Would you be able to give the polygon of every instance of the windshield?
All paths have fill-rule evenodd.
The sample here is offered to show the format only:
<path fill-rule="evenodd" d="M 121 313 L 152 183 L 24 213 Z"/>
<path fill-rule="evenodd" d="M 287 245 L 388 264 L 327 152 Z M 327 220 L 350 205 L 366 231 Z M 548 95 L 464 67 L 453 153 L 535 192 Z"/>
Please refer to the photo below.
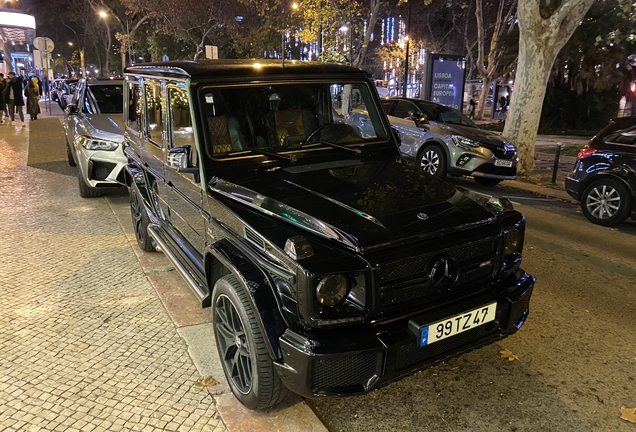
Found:
<path fill-rule="evenodd" d="M 449 107 L 432 103 L 428 103 L 424 101 L 419 101 L 418 105 L 429 120 L 439 122 L 478 128 L 478 126 L 471 120 L 459 111 Z"/>
<path fill-rule="evenodd" d="M 85 112 L 92 114 L 104 114 L 123 113 L 123 84 L 92 84 L 87 87 L 87 90 L 85 100 Z"/>
<path fill-rule="evenodd" d="M 308 146 L 314 143 L 329 143 L 341 146 L 352 147 L 380 139 L 385 140 L 389 136 L 382 124 L 368 85 L 364 82 L 322 83 L 301 83 L 269 84 L 244 86 L 206 87 L 200 90 L 201 111 L 205 113 L 208 132 L 205 147 L 209 157 L 228 153 L 251 150 L 255 152 L 278 151 Z"/>

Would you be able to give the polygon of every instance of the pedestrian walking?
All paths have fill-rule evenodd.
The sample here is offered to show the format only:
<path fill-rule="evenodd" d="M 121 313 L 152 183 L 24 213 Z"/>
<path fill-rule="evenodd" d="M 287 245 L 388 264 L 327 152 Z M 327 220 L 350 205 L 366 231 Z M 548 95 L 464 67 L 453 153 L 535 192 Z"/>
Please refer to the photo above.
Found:
<path fill-rule="evenodd" d="M 7 81 L 6 81 L 3 73 L 0 73 L 0 124 L 4 122 L 4 117 L 8 115 L 6 107 L 6 105 L 4 97 L 4 91 L 6 87 L 7 83 Z"/>
<path fill-rule="evenodd" d="M 15 72 L 9 72 L 6 87 L 3 93 L 4 97 L 9 113 L 9 118 L 8 125 L 11 126 L 15 120 L 15 113 L 17 111 L 24 127 L 24 113 L 22 107 L 24 106 L 23 91 L 23 81 L 21 76 L 16 76 Z"/>
<path fill-rule="evenodd" d="M 37 116 L 40 112 L 39 102 L 40 98 L 40 87 L 38 83 L 39 80 L 35 76 L 28 80 L 27 86 L 25 90 L 25 95 L 27 99 L 27 111 L 30 116 L 30 120 L 37 120 Z"/>
<path fill-rule="evenodd" d="M 499 121 L 502 122 L 506 119 L 507 111 L 508 106 L 507 103 L 506 97 L 502 96 L 499 99 L 500 113 L 500 117 Z"/>
<path fill-rule="evenodd" d="M 468 118 L 471 119 L 475 118 L 474 117 L 475 111 L 477 104 L 476 100 L 474 98 L 472 95 L 469 101 L 470 109 Z"/>

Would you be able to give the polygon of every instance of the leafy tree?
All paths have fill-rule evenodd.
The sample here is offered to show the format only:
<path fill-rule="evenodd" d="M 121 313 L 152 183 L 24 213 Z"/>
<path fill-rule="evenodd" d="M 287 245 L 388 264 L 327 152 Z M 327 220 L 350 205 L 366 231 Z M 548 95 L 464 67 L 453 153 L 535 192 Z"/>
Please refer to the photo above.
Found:
<path fill-rule="evenodd" d="M 636 77 L 633 60 L 636 49 L 636 41 L 633 35 L 635 17 L 621 8 L 621 3 L 616 0 L 605 0 L 595 2 L 560 53 L 555 62 L 543 107 L 541 122 L 542 127 L 565 129 L 585 129 L 596 130 L 603 126 L 616 112 L 620 95 L 631 95 L 630 84 Z"/>
<path fill-rule="evenodd" d="M 501 42 L 502 36 L 506 33 L 510 33 L 515 26 L 515 11 L 517 4 L 517 0 L 498 0 L 496 14 L 489 25 L 484 19 L 484 0 L 476 0 L 475 11 L 475 15 L 477 35 L 477 50 L 476 67 L 483 84 L 475 114 L 475 119 L 481 119 L 486 102 L 491 82 L 500 74 L 500 70 L 499 66 L 503 56 L 504 46 Z M 488 35 L 491 43 L 487 44 Z"/>
<path fill-rule="evenodd" d="M 119 26 L 121 30 L 114 35 L 120 44 L 120 50 L 122 69 L 129 63 L 126 59 L 127 55 L 130 59 L 134 51 L 135 36 L 142 26 L 153 18 L 157 16 L 160 9 L 156 1 L 144 0 L 87 0 L 93 10 L 97 13 L 104 12 L 108 15 L 103 18 L 108 19 L 112 17 Z"/>

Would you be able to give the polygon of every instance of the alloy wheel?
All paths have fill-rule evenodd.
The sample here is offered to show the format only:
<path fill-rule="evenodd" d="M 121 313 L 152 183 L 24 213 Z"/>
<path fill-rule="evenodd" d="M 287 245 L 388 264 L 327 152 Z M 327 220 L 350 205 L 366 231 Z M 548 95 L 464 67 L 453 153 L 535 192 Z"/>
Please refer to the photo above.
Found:
<path fill-rule="evenodd" d="M 144 226 L 142 213 L 142 209 L 138 194 L 134 191 L 131 191 L 131 213 L 135 234 L 138 240 L 145 240 L 146 233 L 144 231 Z"/>
<path fill-rule="evenodd" d="M 422 156 L 421 161 L 421 169 L 425 172 L 429 174 L 434 175 L 438 171 L 440 162 L 439 154 L 433 149 L 424 152 Z"/>
<path fill-rule="evenodd" d="M 238 391 L 244 394 L 249 393 L 252 385 L 252 366 L 249 347 L 244 327 L 239 315 L 235 307 L 227 296 L 223 295 L 218 297 L 215 307 L 215 325 L 217 341 L 219 345 L 222 355 L 222 359 L 231 378 Z"/>
<path fill-rule="evenodd" d="M 586 199 L 586 206 L 590 214 L 599 219 L 607 219 L 612 217 L 620 210 L 621 198 L 620 193 L 612 186 L 604 184 L 600 184 L 591 190 Z"/>

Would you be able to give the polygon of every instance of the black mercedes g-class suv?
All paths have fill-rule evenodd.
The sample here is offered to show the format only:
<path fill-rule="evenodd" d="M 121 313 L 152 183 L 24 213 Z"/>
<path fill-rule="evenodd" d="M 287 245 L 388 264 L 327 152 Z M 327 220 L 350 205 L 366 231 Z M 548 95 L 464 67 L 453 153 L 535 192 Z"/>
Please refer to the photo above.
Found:
<path fill-rule="evenodd" d="M 258 410 L 278 403 L 289 390 L 307 397 L 363 393 L 436 361 L 482 346 L 516 332 L 526 320 L 534 279 L 520 268 L 525 220 L 506 200 L 472 194 L 419 171 L 399 157 L 397 132 L 392 132 L 368 73 L 341 65 L 295 62 L 209 60 L 194 62 L 168 62 L 128 67 L 125 72 L 126 179 L 137 243 L 145 251 L 161 248 L 205 307 L 211 308 L 219 356 L 232 391 L 245 406 Z"/>

